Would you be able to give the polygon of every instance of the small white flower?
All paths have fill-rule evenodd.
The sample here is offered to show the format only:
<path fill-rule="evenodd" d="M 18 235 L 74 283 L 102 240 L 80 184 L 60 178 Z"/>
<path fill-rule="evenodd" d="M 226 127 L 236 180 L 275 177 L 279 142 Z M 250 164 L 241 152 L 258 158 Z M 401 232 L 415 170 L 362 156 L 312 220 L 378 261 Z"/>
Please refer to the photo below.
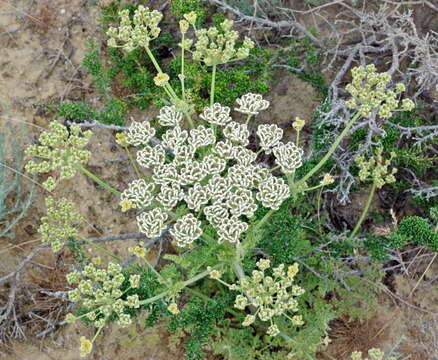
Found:
<path fill-rule="evenodd" d="M 242 323 L 242 326 L 250 326 L 253 322 L 254 324 L 254 322 L 256 318 L 254 315 L 247 315 Z"/>
<path fill-rule="evenodd" d="M 227 199 L 226 204 L 229 208 L 231 213 L 236 216 L 244 215 L 248 217 L 252 217 L 257 209 L 257 205 L 256 205 L 251 191 L 243 188 L 238 188 L 236 191 L 230 194 Z"/>
<path fill-rule="evenodd" d="M 216 125 L 223 126 L 232 120 L 230 116 L 230 108 L 222 105 L 218 103 L 213 104 L 215 105 L 209 107 L 205 107 L 203 112 L 200 116 L 200 118 L 209 123 Z"/>
<path fill-rule="evenodd" d="M 137 161 L 141 166 L 148 168 L 153 168 L 157 166 L 163 165 L 165 161 L 165 152 L 164 148 L 160 145 L 153 146 L 146 145 L 142 150 L 138 151 L 136 155 Z"/>
<path fill-rule="evenodd" d="M 279 128 L 277 125 L 273 124 L 269 125 L 267 124 L 263 124 L 258 126 L 257 133 L 260 139 L 260 146 L 265 152 L 269 154 L 272 148 L 278 145 L 281 140 L 283 136 L 283 129 Z"/>
<path fill-rule="evenodd" d="M 226 126 L 223 131 L 224 136 L 228 139 L 233 143 L 240 145 L 246 146 L 250 143 L 248 139 L 250 134 L 246 124 L 240 124 L 236 122 L 233 121 L 229 123 Z"/>
<path fill-rule="evenodd" d="M 160 237 L 162 233 L 166 227 L 165 222 L 169 216 L 163 212 L 160 208 L 155 208 L 148 212 L 141 213 L 137 218 L 137 222 L 141 232 L 145 234 L 150 238 Z"/>
<path fill-rule="evenodd" d="M 270 326 L 267 331 L 267 334 L 273 337 L 277 336 L 280 332 L 280 331 L 277 326 L 277 325 L 274 324 Z"/>
<path fill-rule="evenodd" d="M 283 180 L 283 179 L 272 176 L 269 179 L 259 184 L 259 191 L 256 196 L 257 200 L 262 202 L 263 206 L 268 207 L 274 210 L 278 210 L 284 200 L 285 200 L 290 196 L 290 192 L 289 187 Z"/>
<path fill-rule="evenodd" d="M 237 164 L 229 168 L 227 176 L 231 185 L 239 187 L 248 188 L 252 188 L 254 181 L 254 174 L 251 167 L 243 165 Z"/>
<path fill-rule="evenodd" d="M 239 220 L 238 218 L 232 217 L 223 222 L 219 227 L 218 232 L 219 237 L 218 242 L 221 243 L 227 241 L 231 243 L 235 243 L 239 242 L 241 234 L 245 232 L 248 228 L 248 224 Z"/>
<path fill-rule="evenodd" d="M 154 197 L 153 192 L 155 188 L 155 185 L 151 183 L 147 183 L 144 179 L 139 179 L 132 181 L 129 185 L 127 189 L 125 189 L 121 195 L 121 200 L 127 200 L 131 201 L 135 208 L 139 208 L 144 207 L 150 205 Z"/>
<path fill-rule="evenodd" d="M 183 199 L 184 195 L 184 193 L 178 184 L 174 183 L 167 185 L 162 185 L 160 191 L 160 192 L 156 198 L 163 206 L 165 209 L 170 210 L 174 208 L 179 201 Z"/>
<path fill-rule="evenodd" d="M 248 301 L 246 297 L 242 295 L 237 295 L 235 299 L 235 303 L 234 305 L 237 309 L 242 310 L 244 310 L 247 305 L 248 307 Z"/>
<path fill-rule="evenodd" d="M 233 154 L 235 159 L 236 159 L 239 164 L 248 166 L 249 165 L 255 161 L 257 157 L 257 154 L 251 150 L 246 148 L 242 146 L 235 146 L 233 150 Z"/>
<path fill-rule="evenodd" d="M 178 165 L 184 165 L 188 162 L 192 161 L 194 157 L 196 150 L 195 146 L 189 145 L 179 145 L 181 146 L 177 146 L 174 150 L 174 157 L 175 155 L 174 162 Z"/>
<path fill-rule="evenodd" d="M 184 115 L 180 112 L 176 111 L 176 109 L 174 105 L 170 106 L 164 106 L 164 107 L 160 109 L 160 113 L 157 117 L 161 126 L 179 126 L 183 116 Z"/>
<path fill-rule="evenodd" d="M 155 128 L 151 127 L 150 123 L 146 121 L 142 122 L 137 122 L 133 121 L 126 133 L 126 142 L 134 146 L 146 145 L 149 141 L 155 134 Z"/>
<path fill-rule="evenodd" d="M 206 217 L 207 220 L 213 225 L 217 227 L 224 221 L 228 219 L 229 217 L 228 209 L 222 204 L 214 204 L 204 208 L 204 213 Z"/>
<path fill-rule="evenodd" d="M 226 165 L 226 160 L 217 156 L 213 155 L 208 155 L 204 157 L 202 161 L 204 165 L 204 167 L 208 173 L 214 175 L 219 174 L 225 169 Z"/>
<path fill-rule="evenodd" d="M 186 130 L 182 130 L 180 126 L 176 126 L 173 128 L 168 130 L 163 134 L 162 138 L 162 142 L 164 147 L 169 148 L 173 150 L 179 146 L 184 144 L 188 137 L 188 134 Z"/>
<path fill-rule="evenodd" d="M 184 168 L 180 169 L 180 174 L 178 179 L 181 185 L 188 185 L 192 184 L 196 182 L 201 182 L 204 177 L 208 175 L 203 163 L 196 161 L 187 161 Z"/>
<path fill-rule="evenodd" d="M 269 101 L 263 99 L 261 94 L 247 93 L 240 98 L 236 100 L 236 101 L 240 108 L 235 108 L 236 111 L 246 114 L 253 115 L 257 115 L 260 111 L 265 110 L 269 107 Z"/>
<path fill-rule="evenodd" d="M 280 165 L 281 169 L 284 173 L 294 173 L 296 169 L 302 165 L 302 160 L 303 150 L 295 145 L 294 143 L 290 142 L 285 144 L 281 144 L 273 149 L 273 152 L 276 159 L 277 164 Z"/>
<path fill-rule="evenodd" d="M 209 194 L 207 190 L 201 185 L 198 183 L 193 186 L 193 187 L 189 189 L 185 195 L 184 199 L 187 204 L 188 208 L 193 210 L 197 212 L 199 212 L 202 205 L 206 204 L 209 200 Z"/>
<path fill-rule="evenodd" d="M 201 125 L 191 130 L 190 129 L 190 133 L 189 144 L 195 147 L 196 148 L 203 147 L 215 143 L 216 139 L 213 129 L 205 127 Z"/>
<path fill-rule="evenodd" d="M 174 165 L 172 164 L 166 164 L 155 167 L 153 173 L 153 181 L 157 184 L 164 184 L 176 182 L 178 181 L 178 174 L 176 169 Z"/>
<path fill-rule="evenodd" d="M 209 195 L 213 201 L 220 201 L 226 197 L 231 190 L 231 185 L 228 178 L 224 178 L 219 176 L 220 175 L 214 175 L 208 182 L 208 183 L 206 187 L 209 194 Z"/>
<path fill-rule="evenodd" d="M 185 247 L 191 244 L 202 235 L 201 222 L 195 218 L 193 214 L 190 213 L 178 219 L 174 226 L 170 231 L 170 233 L 176 242 L 179 247 Z"/>
<path fill-rule="evenodd" d="M 228 159 L 232 159 L 233 157 L 234 148 L 232 143 L 227 139 L 225 141 L 221 141 L 215 144 L 214 148 L 212 149 L 213 153 L 223 158 Z"/>

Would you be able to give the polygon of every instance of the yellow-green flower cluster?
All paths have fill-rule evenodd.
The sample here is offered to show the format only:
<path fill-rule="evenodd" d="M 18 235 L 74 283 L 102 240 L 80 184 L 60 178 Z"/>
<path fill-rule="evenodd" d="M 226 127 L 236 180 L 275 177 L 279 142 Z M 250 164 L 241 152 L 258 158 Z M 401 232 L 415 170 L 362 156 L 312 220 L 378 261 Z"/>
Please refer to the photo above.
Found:
<path fill-rule="evenodd" d="M 126 51 L 129 52 L 140 46 L 147 48 L 149 47 L 150 41 L 158 37 L 161 31 L 157 24 L 163 19 L 163 14 L 156 10 L 151 10 L 147 7 L 141 5 L 135 10 L 132 21 L 130 17 L 129 10 L 125 9 L 120 11 L 119 14 L 121 20 L 119 28 L 110 27 L 107 32 L 107 34 L 110 38 L 107 43 L 111 47 L 118 47 L 118 41 L 124 44 L 120 46 Z"/>
<path fill-rule="evenodd" d="M 235 284 L 228 286 L 232 290 L 237 290 L 242 293 L 235 298 L 235 307 L 242 310 L 249 306 L 253 306 L 256 310 L 253 314 L 247 315 L 242 324 L 244 326 L 248 326 L 255 322 L 257 317 L 264 322 L 269 321 L 271 324 L 266 333 L 271 336 L 275 336 L 279 334 L 279 330 L 273 319 L 278 316 L 285 316 L 296 326 L 300 326 L 304 324 L 303 320 L 301 315 L 291 315 L 298 312 L 298 303 L 296 298 L 306 292 L 299 286 L 294 284 L 294 279 L 298 271 L 298 264 L 291 265 L 286 271 L 284 264 L 282 264 L 272 270 L 272 277 L 265 271 L 271 268 L 270 260 L 262 259 L 257 262 L 258 270 L 254 270 L 251 277 L 246 277 L 240 280 L 240 284 Z"/>
<path fill-rule="evenodd" d="M 391 161 L 396 155 L 395 153 L 391 153 L 390 159 L 385 159 L 382 154 L 383 150 L 382 148 L 377 148 L 375 157 L 371 157 L 370 159 L 366 160 L 364 156 L 362 155 L 356 158 L 355 161 L 359 168 L 359 177 L 361 181 L 371 181 L 379 188 L 383 187 L 386 184 L 392 183 L 396 181 L 394 174 L 398 171 L 396 168 L 389 169 Z"/>
<path fill-rule="evenodd" d="M 129 289 L 138 288 L 140 279 L 140 275 L 134 274 L 128 276 L 123 274 L 121 265 L 109 263 L 106 269 L 97 267 L 91 263 L 84 267 L 82 272 L 75 271 L 66 276 L 67 280 L 70 285 L 78 285 L 74 290 L 69 291 L 69 299 L 73 302 L 80 303 L 89 310 L 84 316 L 93 323 L 95 327 L 100 328 L 104 326 L 110 317 L 116 317 L 118 325 L 125 327 L 130 325 L 132 320 L 130 315 L 126 313 L 127 309 L 140 308 L 140 303 L 138 295 L 131 295 L 123 299 L 124 293 L 121 288 L 126 279 L 130 284 Z M 68 320 L 73 322 L 74 318 L 70 315 Z"/>
<path fill-rule="evenodd" d="M 387 88 L 391 80 L 391 76 L 387 73 L 377 73 L 375 65 L 371 64 L 364 67 L 356 67 L 352 69 L 352 82 L 346 86 L 346 90 L 351 94 L 351 98 L 345 103 L 349 108 L 358 109 L 363 116 L 367 118 L 376 113 L 381 117 L 386 119 L 391 117 L 394 111 L 411 111 L 416 105 L 409 99 L 405 99 L 400 103 L 399 97 L 401 93 L 405 91 L 405 87 L 403 83 L 397 83 L 394 90 Z"/>
<path fill-rule="evenodd" d="M 83 132 L 77 124 L 74 124 L 68 129 L 63 125 L 55 121 L 50 123 L 48 131 L 42 132 L 39 138 L 40 145 L 30 145 L 25 152 L 27 156 L 36 158 L 29 161 L 24 168 L 31 174 L 41 173 L 45 173 L 53 171 L 58 171 L 60 175 L 58 179 L 66 179 L 71 178 L 75 175 L 78 165 L 85 163 L 90 158 L 90 152 L 84 149 L 87 144 L 92 133 L 88 130 Z M 52 191 L 56 186 L 58 181 L 51 177 L 43 184 L 48 191 Z"/>
<path fill-rule="evenodd" d="M 75 209 L 73 203 L 65 199 L 56 202 L 51 196 L 50 196 L 45 199 L 47 210 L 47 216 L 41 218 L 42 223 L 37 231 L 42 235 L 42 241 L 46 243 L 50 243 L 53 252 L 57 252 L 61 250 L 64 245 L 64 242 L 70 238 L 76 237 L 78 233 L 76 226 L 81 222 L 83 218 Z"/>
<path fill-rule="evenodd" d="M 254 46 L 253 41 L 246 36 L 240 48 L 235 44 L 239 36 L 237 31 L 231 30 L 234 22 L 230 20 L 225 20 L 220 24 L 220 28 L 214 27 L 207 29 L 194 30 L 197 38 L 192 55 L 193 59 L 204 63 L 208 66 L 223 64 L 231 61 L 244 59 L 248 56 L 250 51 Z M 192 41 L 188 39 L 183 45 L 186 49 L 191 47 Z"/>
<path fill-rule="evenodd" d="M 183 128 L 180 123 L 182 116 L 173 105 L 165 107 L 160 111 L 159 121 L 169 127 L 161 136 L 160 143 L 152 143 L 151 138 L 154 128 L 147 122 L 139 123 L 133 122 L 126 135 L 126 141 L 134 146 L 143 146 L 136 154 L 137 161 L 140 166 L 148 168 L 152 175 L 148 182 L 142 179 L 133 181 L 122 194 L 121 201 L 122 210 L 153 208 L 139 214 L 137 220 L 140 231 L 150 238 L 159 237 L 171 224 L 170 233 L 179 247 L 189 247 L 203 234 L 201 216 L 205 216 L 206 220 L 216 228 L 219 242 L 238 243 L 248 227 L 248 219 L 252 217 L 257 209 L 257 200 L 265 206 L 275 210 L 290 196 L 290 189 L 281 177 L 274 177 L 271 170 L 256 163 L 258 153 L 248 148 L 250 132 L 247 125 L 233 121 L 230 115 L 230 108 L 217 103 L 205 108 L 200 118 L 206 122 L 188 130 Z M 277 162 L 286 173 L 292 173 L 302 164 L 301 160 L 302 150 L 293 144 L 282 142 L 283 131 L 275 125 L 261 125 L 257 133 L 261 139 L 261 150 L 267 152 L 273 151 Z M 247 94 L 237 101 L 241 106 L 244 99 L 254 99 L 252 110 L 258 112 L 266 109 L 269 104 L 259 94 Z M 181 202 L 185 203 L 189 211 L 174 221 L 169 215 Z M 166 156 L 166 151 L 171 152 L 174 156 Z M 224 139 L 218 142 L 217 137 Z"/>
<path fill-rule="evenodd" d="M 358 351 L 353 352 L 351 355 L 351 360 L 384 360 L 385 356 L 384 352 L 379 349 L 375 348 L 368 350 L 368 355 L 367 359 L 362 357 L 362 352 Z M 396 357 L 389 357 L 385 359 L 388 360 L 396 360 Z"/>

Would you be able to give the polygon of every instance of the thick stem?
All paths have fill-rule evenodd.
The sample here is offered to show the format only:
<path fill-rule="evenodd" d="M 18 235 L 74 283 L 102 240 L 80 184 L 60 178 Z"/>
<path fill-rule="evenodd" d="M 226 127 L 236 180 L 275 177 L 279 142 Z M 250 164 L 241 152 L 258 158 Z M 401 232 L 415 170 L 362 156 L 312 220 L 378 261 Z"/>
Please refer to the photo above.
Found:
<path fill-rule="evenodd" d="M 267 221 L 274 213 L 275 211 L 276 210 L 270 209 L 260 221 L 256 224 L 255 223 L 253 230 L 252 228 L 252 232 L 253 234 L 257 232 Z"/>
<path fill-rule="evenodd" d="M 163 72 L 150 49 L 147 47 L 145 47 L 145 49 L 147 53 L 155 68 L 159 74 L 162 74 Z M 171 84 L 167 84 L 165 85 L 166 89 L 164 89 L 169 91 L 168 95 L 171 97 L 178 98 L 175 92 L 171 86 L 169 85 Z"/>
<path fill-rule="evenodd" d="M 190 279 L 189 279 L 182 283 L 182 287 L 181 289 L 186 287 L 198 281 L 208 275 L 211 272 L 206 270 Z M 164 292 L 153 297 L 139 302 L 140 305 L 144 305 L 155 302 L 156 301 L 164 297 L 169 294 L 170 290 L 169 290 L 164 291 Z"/>
<path fill-rule="evenodd" d="M 121 192 L 115 189 L 106 183 L 94 174 L 85 168 L 81 165 L 77 165 L 77 168 L 94 181 L 100 185 L 107 190 L 108 190 L 118 196 L 122 195 L 121 194 Z"/>
<path fill-rule="evenodd" d="M 213 65 L 212 74 L 211 86 L 210 97 L 210 106 L 213 106 L 214 102 L 215 94 L 215 87 L 216 69 L 217 65 L 215 64 Z"/>
<path fill-rule="evenodd" d="M 184 101 L 186 99 L 185 90 L 185 50 L 184 45 L 185 35 L 183 32 L 182 36 L 182 40 L 181 61 L 181 78 L 180 78 L 182 90 L 182 97 Z"/>
<path fill-rule="evenodd" d="M 373 198 L 377 187 L 375 183 L 373 183 L 366 203 L 362 213 L 355 227 L 350 235 L 347 241 L 351 241 L 359 230 L 367 214 Z"/>
<path fill-rule="evenodd" d="M 302 185 L 314 174 L 326 163 L 334 152 L 340 143 L 347 134 L 355 122 L 359 117 L 362 114 L 358 111 L 352 118 L 344 129 L 335 141 L 326 154 L 315 167 L 311 170 L 301 179 L 296 183 L 296 185 L 297 189 L 300 185 Z"/>

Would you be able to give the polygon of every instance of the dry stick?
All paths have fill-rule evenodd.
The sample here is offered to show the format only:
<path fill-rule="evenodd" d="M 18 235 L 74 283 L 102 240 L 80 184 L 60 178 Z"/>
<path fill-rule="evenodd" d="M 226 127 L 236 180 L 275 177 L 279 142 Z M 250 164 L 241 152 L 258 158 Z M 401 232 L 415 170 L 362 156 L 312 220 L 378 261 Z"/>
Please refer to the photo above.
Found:
<path fill-rule="evenodd" d="M 419 284 L 422 280 L 426 273 L 429 269 L 431 265 L 432 265 L 438 254 L 438 253 L 435 253 L 434 257 L 432 259 L 429 263 L 425 270 L 419 279 L 414 287 L 411 291 L 408 296 L 410 298 L 412 295 L 414 291 L 415 291 Z"/>
<path fill-rule="evenodd" d="M 434 313 L 434 312 L 421 308 L 408 302 L 396 294 L 394 293 L 385 286 L 381 284 L 376 284 L 364 278 L 361 279 L 381 289 L 386 292 L 393 297 L 409 307 L 410 307 L 418 311 L 434 315 L 438 315 L 438 313 Z"/>
<path fill-rule="evenodd" d="M 292 12 L 300 13 L 303 14 L 312 13 L 323 8 L 338 4 L 342 3 L 346 0 L 336 0 L 329 3 L 325 4 L 306 10 L 297 10 L 288 8 L 278 7 L 277 8 L 281 10 Z"/>
<path fill-rule="evenodd" d="M 295 28 L 306 35 L 310 39 L 318 46 L 322 48 L 324 47 L 323 43 L 318 39 L 302 25 L 300 23 L 293 21 L 288 21 L 284 20 L 278 21 L 272 21 L 268 19 L 258 18 L 260 17 L 246 15 L 242 13 L 239 9 L 234 8 L 226 3 L 224 0 L 209 0 L 210 2 L 226 11 L 234 14 L 244 21 L 256 23 L 266 27 L 279 29 L 288 29 Z"/>

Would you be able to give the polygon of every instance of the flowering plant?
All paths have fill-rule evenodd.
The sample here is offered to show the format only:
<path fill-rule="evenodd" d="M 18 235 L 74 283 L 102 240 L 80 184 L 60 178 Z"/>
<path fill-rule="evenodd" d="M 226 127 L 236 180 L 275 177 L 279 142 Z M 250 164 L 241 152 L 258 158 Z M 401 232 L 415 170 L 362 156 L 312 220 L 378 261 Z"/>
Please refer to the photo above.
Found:
<path fill-rule="evenodd" d="M 255 130 L 252 121 L 260 112 L 268 109 L 270 104 L 259 94 L 248 93 L 237 99 L 235 110 L 215 102 L 215 78 L 218 65 L 246 58 L 254 44 L 248 37 L 238 44 L 238 33 L 232 29 L 233 22 L 227 19 L 218 27 L 197 29 L 195 13 L 188 13 L 180 23 L 182 64 L 180 76 L 181 94 L 175 91 L 151 51 L 151 43 L 160 33 L 159 23 L 164 16 L 159 12 L 140 5 L 132 17 L 126 9 L 120 12 L 120 27 L 108 29 L 108 45 L 129 52 L 138 47 L 143 47 L 157 70 L 154 84 L 163 88 L 168 97 L 168 104 L 161 109 L 155 121 L 133 121 L 127 130 L 116 135 L 118 143 L 126 149 L 138 177 L 122 191 L 117 191 L 83 166 L 91 154 L 84 149 L 91 135 L 89 131 L 83 133 L 77 124 L 69 129 L 58 123 L 51 123 L 49 132 L 41 134 L 39 146 L 31 146 L 27 154 L 44 160 L 39 165 L 32 159 L 26 168 L 32 173 L 60 170 L 60 179 L 73 177 L 78 169 L 119 198 L 121 211 L 136 220 L 140 233 L 152 240 L 169 236 L 179 255 L 167 257 L 180 265 L 184 255 L 207 243 L 212 246 L 210 251 L 221 249 L 213 264 L 202 263 L 171 277 L 166 277 L 148 262 L 144 242 L 128 249 L 146 268 L 154 279 L 154 286 L 149 285 L 147 297 L 143 297 L 141 274 L 135 273 L 137 268 L 125 264 L 117 255 L 109 254 L 118 262 L 102 266 L 97 259 L 68 275 L 68 283 L 76 287 L 69 292 L 69 299 L 88 309 L 82 316 L 68 315 L 68 321 L 86 317 L 98 329 L 92 341 L 81 337 L 81 356 L 88 355 L 97 336 L 107 323 L 115 321 L 121 326 L 129 326 L 134 309 L 147 309 L 153 303 L 165 303 L 168 313 L 176 315 L 180 312 L 178 300 L 183 291 L 190 291 L 189 286 L 209 277 L 227 288 L 234 297 L 234 308 L 246 312 L 241 326 L 254 326 L 268 322 L 269 326 L 265 333 L 272 337 L 282 337 L 290 347 L 294 342 L 282 328 L 285 320 L 292 327 L 301 327 L 305 322 L 300 314 L 299 297 L 305 293 L 306 284 L 297 285 L 294 280 L 299 270 L 297 262 L 289 266 L 282 264 L 272 267 L 269 258 L 260 258 L 250 277 L 243 265 L 244 258 L 252 251 L 260 236 L 260 230 L 285 200 L 311 190 L 319 189 L 335 181 L 330 174 L 325 174 L 318 184 L 312 187 L 307 182 L 327 161 L 358 118 L 376 112 L 383 116 L 398 107 L 395 95 L 404 90 L 398 84 L 396 92 L 387 91 L 388 75 L 377 75 L 372 67 L 353 69 L 353 82 L 347 89 L 353 95 L 348 105 L 357 111 L 323 158 L 300 179 L 296 179 L 296 170 L 301 167 L 305 159 L 299 136 L 305 124 L 304 120 L 297 118 L 292 125 L 296 132 L 294 141 L 284 141 L 283 129 L 274 124 L 261 124 Z M 50 197 L 47 202 L 49 210 L 40 231 L 56 252 L 63 247 L 62 239 L 79 236 L 72 225 L 82 219 L 73 210 L 72 204 L 63 200 L 57 210 Z M 185 89 L 184 57 L 188 52 L 192 59 L 212 68 L 210 103 L 197 117 L 189 92 Z M 380 159 L 379 180 L 383 175 L 388 183 L 393 173 L 386 174 L 388 164 Z M 47 190 L 54 191 L 59 181 L 49 177 L 45 184 Z M 269 166 L 261 161 L 262 152 L 274 160 L 276 166 Z M 261 208 L 268 209 L 262 219 L 256 219 L 255 214 Z M 129 147 L 138 149 L 133 159 Z M 191 29 L 196 39 L 187 37 Z M 401 105 L 406 108 L 411 105 L 407 100 Z M 156 125 L 164 129 L 159 136 Z M 50 224 L 57 220 L 58 227 Z"/>

